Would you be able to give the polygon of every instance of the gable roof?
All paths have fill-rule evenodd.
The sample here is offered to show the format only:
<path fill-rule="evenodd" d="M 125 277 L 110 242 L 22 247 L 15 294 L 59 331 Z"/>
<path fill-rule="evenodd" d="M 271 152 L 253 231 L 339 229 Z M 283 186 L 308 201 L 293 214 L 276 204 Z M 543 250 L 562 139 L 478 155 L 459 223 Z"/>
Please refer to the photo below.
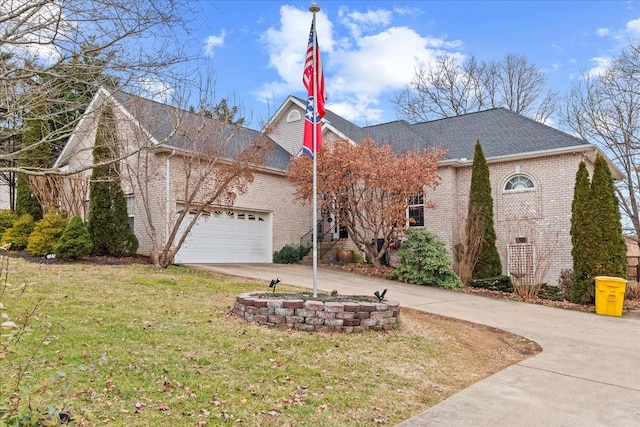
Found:
<path fill-rule="evenodd" d="M 340 137 L 356 143 L 368 137 L 381 144 L 389 143 L 398 154 L 417 148 L 434 148 L 446 150 L 440 163 L 465 164 L 473 159 L 476 141 L 480 141 L 487 161 L 522 158 L 532 158 L 555 153 L 580 152 L 592 162 L 598 153 L 606 159 L 615 179 L 624 179 L 624 175 L 596 145 L 502 107 L 414 124 L 401 120 L 369 126 L 360 127 L 327 109 L 323 121 L 323 129 L 330 130 Z M 292 102 L 304 109 L 306 105 L 303 100 L 290 95 L 278 111 L 285 111 L 287 103 Z M 271 119 L 277 121 L 277 115 Z"/>
<path fill-rule="evenodd" d="M 396 152 L 402 153 L 417 148 L 435 148 L 447 150 L 442 160 L 473 159 L 476 140 L 480 140 L 486 158 L 513 156 L 546 151 L 569 150 L 585 151 L 596 148 L 593 144 L 504 108 L 501 107 L 472 113 L 413 124 L 403 120 L 399 120 L 381 124 L 361 127 L 329 110 L 323 119 L 323 128 L 331 130 L 339 136 L 357 142 L 369 137 L 381 144 L 390 144 Z M 306 105 L 303 100 L 290 95 L 278 111 L 285 111 L 285 105 L 291 101 L 304 109 Z M 278 112 L 271 119 L 277 121 Z"/>
<path fill-rule="evenodd" d="M 431 143 L 436 148 L 448 149 L 444 159 L 473 158 L 475 143 L 479 140 L 486 158 L 514 155 L 524 153 L 553 150 L 564 148 L 580 146 L 592 146 L 588 142 L 511 111 L 504 108 L 497 108 L 413 125 L 413 129 Z"/>
<path fill-rule="evenodd" d="M 111 93 L 102 87 L 88 106 L 88 111 L 98 105 L 97 99 L 110 102 L 134 122 L 150 139 L 156 148 L 175 149 L 190 151 L 194 150 L 194 142 L 190 140 L 192 133 L 188 130 L 203 127 L 202 135 L 206 135 L 207 129 L 218 140 L 226 142 L 224 157 L 232 158 L 259 138 L 269 142 L 274 147 L 263 166 L 284 172 L 288 167 L 291 156 L 287 151 L 266 135 L 258 131 L 221 122 L 212 118 L 207 118 L 192 112 L 169 105 L 123 92 Z M 77 127 L 56 162 L 56 167 L 63 164 L 73 142 Z M 176 123 L 180 123 L 181 127 L 176 132 Z"/>
<path fill-rule="evenodd" d="M 476 140 L 480 140 L 486 158 L 516 155 L 526 153 L 578 147 L 593 147 L 588 142 L 503 108 L 496 108 L 473 113 L 414 124 L 402 120 L 360 128 L 355 133 L 351 127 L 350 133 L 357 137 L 356 141 L 368 136 L 380 143 L 388 143 L 398 152 L 404 152 L 417 148 L 434 148 L 446 150 L 443 160 L 462 159 L 473 159 Z M 336 121 L 337 127 L 341 127 L 340 121 Z"/>
<path fill-rule="evenodd" d="M 291 156 L 287 151 L 266 135 L 251 129 L 222 122 L 212 118 L 208 118 L 189 111 L 134 95 L 120 92 L 113 97 L 128 111 L 133 114 L 144 129 L 165 147 L 188 150 L 193 149 L 194 143 L 190 141 L 187 132 L 175 132 L 175 121 L 179 119 L 187 130 L 203 126 L 205 135 L 208 127 L 210 134 L 223 141 L 227 141 L 225 157 L 233 158 L 243 150 L 247 148 L 255 141 L 260 138 L 267 140 L 273 145 L 273 149 L 268 156 L 264 166 L 283 171 L 287 169 Z"/>

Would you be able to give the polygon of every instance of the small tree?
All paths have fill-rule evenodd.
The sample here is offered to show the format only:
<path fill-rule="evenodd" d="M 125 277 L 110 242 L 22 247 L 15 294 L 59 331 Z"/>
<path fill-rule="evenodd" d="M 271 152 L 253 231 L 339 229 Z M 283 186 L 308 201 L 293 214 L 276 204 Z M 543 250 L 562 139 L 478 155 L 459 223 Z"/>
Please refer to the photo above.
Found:
<path fill-rule="evenodd" d="M 467 221 L 467 246 L 471 246 L 475 238 L 472 234 L 478 223 L 483 224 L 482 233 L 482 248 L 472 274 L 472 278 L 481 279 L 501 275 L 502 267 L 499 254 L 496 245 L 496 234 L 493 219 L 493 203 L 489 171 L 479 139 L 476 143 L 472 171 Z"/>
<path fill-rule="evenodd" d="M 93 254 L 120 256 L 136 252 L 138 245 L 137 239 L 130 229 L 125 198 L 121 185 L 119 170 L 119 163 L 112 160 L 118 157 L 118 142 L 114 129 L 116 129 L 116 122 L 110 107 L 105 107 L 99 121 L 93 153 L 94 162 L 97 166 L 93 169 L 90 186 L 90 192 L 88 228 L 93 244 Z"/>
<path fill-rule="evenodd" d="M 346 227 L 349 236 L 358 247 L 363 249 L 367 257 L 375 266 L 379 264 L 394 237 L 405 229 L 409 220 L 406 213 L 411 196 L 423 195 L 426 187 L 435 188 L 438 182 L 438 160 L 443 152 L 437 150 L 411 151 L 401 155 L 395 154 L 391 145 L 379 145 L 369 137 L 357 144 L 353 145 L 348 141 L 340 140 L 323 145 L 317 157 L 317 180 L 319 199 L 319 208 L 334 214 L 340 225 Z M 311 160 L 305 155 L 292 160 L 287 177 L 296 187 L 295 198 L 304 203 L 311 201 L 313 193 L 312 182 L 313 173 Z M 382 245 L 378 247 L 377 240 L 382 239 Z"/>
<path fill-rule="evenodd" d="M 403 242 L 398 252 L 402 262 L 394 271 L 395 276 L 401 281 L 414 284 L 427 285 L 450 289 L 459 289 L 465 286 L 451 269 L 453 263 L 451 257 L 447 251 L 444 243 L 435 235 L 426 231 L 410 229 L 406 231 L 407 240 Z"/>
<path fill-rule="evenodd" d="M 43 219 L 36 222 L 33 230 L 28 239 L 26 250 L 30 255 L 37 256 L 43 256 L 54 252 L 54 247 L 63 233 L 67 223 L 66 217 L 56 210 L 53 210 L 44 215 Z"/>
<path fill-rule="evenodd" d="M 51 166 L 51 156 L 48 143 L 44 142 L 50 131 L 48 122 L 41 117 L 46 117 L 47 113 L 47 108 L 42 104 L 36 106 L 28 115 L 23 129 L 22 138 L 22 152 L 19 162 L 20 168 L 30 171 L 36 171 L 44 169 Z M 36 220 L 41 219 L 43 214 L 42 208 L 30 184 L 28 175 L 24 173 L 19 173 L 17 177 L 16 211 L 18 215 L 29 214 Z"/>
<path fill-rule="evenodd" d="M 84 256 L 88 255 L 91 253 L 93 246 L 88 230 L 80 217 L 76 216 L 71 219 L 54 248 L 54 252 L 57 258 L 65 260 L 75 259 Z"/>

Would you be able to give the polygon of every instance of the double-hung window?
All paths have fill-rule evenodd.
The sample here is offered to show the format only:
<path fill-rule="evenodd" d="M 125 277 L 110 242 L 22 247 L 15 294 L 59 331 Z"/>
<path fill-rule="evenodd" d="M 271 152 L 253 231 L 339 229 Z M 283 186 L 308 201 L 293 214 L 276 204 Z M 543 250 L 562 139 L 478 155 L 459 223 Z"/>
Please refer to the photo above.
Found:
<path fill-rule="evenodd" d="M 414 194 L 409 197 L 408 206 L 406 214 L 410 227 L 422 227 L 425 225 L 424 212 L 424 198 L 423 194 Z"/>
<path fill-rule="evenodd" d="M 129 225 L 131 232 L 134 232 L 134 213 L 135 199 L 133 194 L 130 194 L 125 196 L 126 203 L 127 207 L 127 211 L 129 223 Z"/>

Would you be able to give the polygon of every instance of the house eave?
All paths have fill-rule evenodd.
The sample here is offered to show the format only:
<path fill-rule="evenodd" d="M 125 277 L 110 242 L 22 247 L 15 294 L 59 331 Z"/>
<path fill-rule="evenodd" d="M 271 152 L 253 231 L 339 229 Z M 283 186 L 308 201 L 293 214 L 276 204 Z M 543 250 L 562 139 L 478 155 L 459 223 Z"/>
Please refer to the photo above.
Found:
<path fill-rule="evenodd" d="M 575 155 L 579 155 L 589 160 L 589 162 L 593 162 L 598 154 L 602 155 L 608 162 L 614 180 L 623 180 L 625 176 L 604 154 L 595 144 L 583 144 L 581 145 L 544 150 L 489 157 L 486 160 L 487 164 L 501 163 L 524 160 L 536 159 L 553 156 L 570 154 Z M 473 163 L 473 159 L 457 158 L 455 159 L 449 159 L 439 162 L 439 167 L 470 167 Z"/>
<path fill-rule="evenodd" d="M 155 153 L 160 154 L 162 153 L 167 154 L 177 154 L 185 156 L 192 156 L 195 154 L 187 149 L 180 148 L 165 144 L 160 144 L 150 149 Z M 287 171 L 267 166 L 259 165 L 253 165 L 255 171 L 266 173 L 279 176 L 285 176 Z M 219 160 L 225 163 L 229 163 L 233 160 L 228 158 L 223 158 Z"/>

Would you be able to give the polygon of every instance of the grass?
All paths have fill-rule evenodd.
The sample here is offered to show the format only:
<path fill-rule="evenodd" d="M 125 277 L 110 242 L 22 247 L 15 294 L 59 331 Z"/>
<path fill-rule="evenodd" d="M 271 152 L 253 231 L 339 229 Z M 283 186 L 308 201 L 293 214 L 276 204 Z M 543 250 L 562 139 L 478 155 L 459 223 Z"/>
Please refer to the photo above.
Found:
<path fill-rule="evenodd" d="M 144 265 L 38 264 L 19 259 L 10 259 L 7 290 L 0 298 L 13 320 L 27 319 L 31 331 L 5 354 L 0 343 L 0 402 L 10 400 L 42 409 L 48 406 L 72 413 L 75 425 L 152 426 L 201 426 L 210 425 L 287 426 L 392 425 L 410 417 L 480 379 L 516 361 L 499 357 L 506 350 L 497 346 L 485 352 L 490 364 L 471 370 L 458 364 L 469 354 L 469 343 L 459 343 L 403 310 L 400 330 L 384 333 L 369 332 L 349 335 L 315 334 L 257 326 L 228 315 L 237 294 L 266 288 L 265 284 L 177 267 L 160 270 Z M 19 284 L 27 284 L 23 292 L 19 290 Z"/>

